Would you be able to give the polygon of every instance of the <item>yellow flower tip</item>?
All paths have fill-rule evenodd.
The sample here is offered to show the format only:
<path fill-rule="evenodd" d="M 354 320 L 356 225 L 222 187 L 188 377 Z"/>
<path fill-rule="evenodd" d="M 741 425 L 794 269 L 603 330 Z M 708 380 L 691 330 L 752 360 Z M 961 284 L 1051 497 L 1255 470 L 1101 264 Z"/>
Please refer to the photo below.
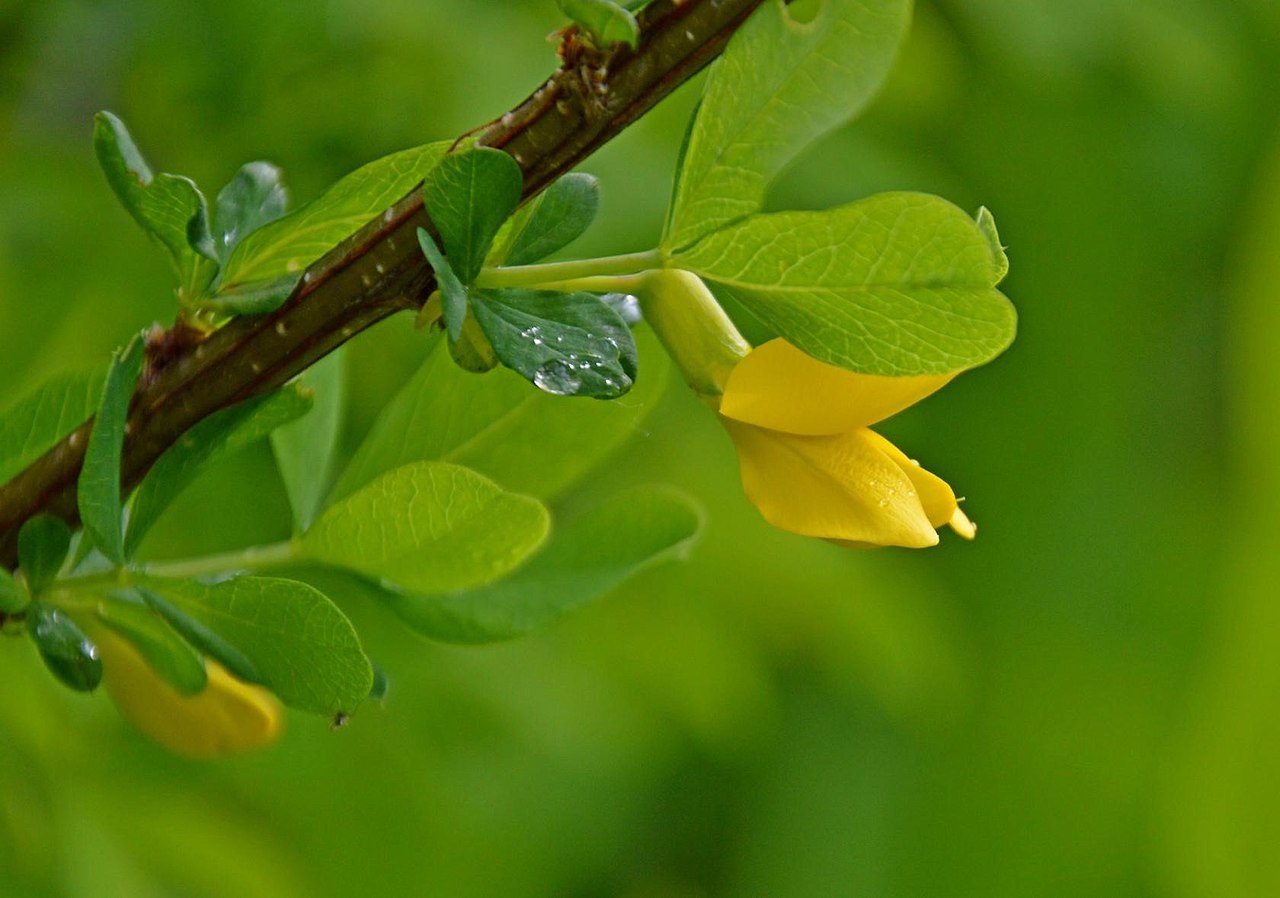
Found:
<path fill-rule="evenodd" d="M 947 523 L 953 531 L 966 540 L 973 540 L 976 535 L 976 524 L 965 515 L 958 504 Z"/>
<path fill-rule="evenodd" d="M 94 635 L 104 662 L 103 681 L 122 716 L 143 733 L 177 754 L 198 759 L 226 757 L 262 748 L 274 743 L 283 731 L 284 715 L 279 701 L 270 691 L 235 678 L 215 661 L 206 658 L 207 686 L 194 695 L 184 695 L 154 672 L 130 644 L 106 630 Z"/>
<path fill-rule="evenodd" d="M 829 436 L 813 436 L 785 433 L 721 418 L 738 449 L 744 492 L 770 524 L 790 532 L 845 543 L 925 548 L 939 542 L 935 527 L 947 519 L 935 520 L 933 513 L 942 497 L 935 486 L 942 483 L 917 466 L 900 464 L 900 454 L 883 438 L 866 428 Z M 949 489 L 941 484 L 947 498 L 955 505 Z"/>

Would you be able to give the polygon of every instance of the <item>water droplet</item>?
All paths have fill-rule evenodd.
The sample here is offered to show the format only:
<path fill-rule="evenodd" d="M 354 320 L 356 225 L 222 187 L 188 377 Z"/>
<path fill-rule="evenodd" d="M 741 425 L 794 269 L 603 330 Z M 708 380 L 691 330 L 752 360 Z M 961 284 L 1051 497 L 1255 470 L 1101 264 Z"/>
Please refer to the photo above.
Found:
<path fill-rule="evenodd" d="M 606 336 L 593 336 L 589 338 L 589 351 L 594 355 L 602 359 L 613 360 L 618 360 L 620 353 L 620 348 L 615 340 Z"/>
<path fill-rule="evenodd" d="M 609 396 L 621 396 L 633 387 L 633 382 L 631 378 L 625 374 L 621 374 L 616 377 L 610 376 L 603 379 L 606 386 L 610 391 Z"/>
<path fill-rule="evenodd" d="M 552 395 L 575 395 L 581 388 L 582 384 L 579 376 L 569 361 L 560 359 L 554 359 L 540 366 L 534 373 L 533 382 L 540 389 Z"/>
<path fill-rule="evenodd" d="M 623 320 L 628 326 L 633 326 L 642 320 L 642 313 L 639 302 L 635 296 L 623 293 L 612 293 L 602 296 L 603 301 L 611 307 Z"/>

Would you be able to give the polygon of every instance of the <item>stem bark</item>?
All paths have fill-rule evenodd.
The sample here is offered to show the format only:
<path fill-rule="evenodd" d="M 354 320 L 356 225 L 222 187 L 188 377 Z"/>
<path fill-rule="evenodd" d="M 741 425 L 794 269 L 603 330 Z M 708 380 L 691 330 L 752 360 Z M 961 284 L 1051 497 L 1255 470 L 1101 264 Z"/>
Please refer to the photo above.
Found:
<path fill-rule="evenodd" d="M 162 453 L 186 431 L 207 416 L 250 397 L 277 388 L 365 328 L 397 312 L 419 309 L 435 287 L 434 277 L 419 250 L 415 234 L 419 226 L 435 232 L 416 189 L 313 265 L 295 293 L 273 314 L 235 320 L 171 358 L 171 351 L 153 353 L 132 403 L 122 465 L 122 484 L 125 494 L 138 484 Z M 641 39 L 635 50 L 622 45 L 602 51 L 585 44 L 570 28 L 561 43 L 562 66 L 520 105 L 465 139 L 508 152 L 523 170 L 526 201 L 627 127 L 718 55 L 731 35 L 763 0 L 655 0 L 640 13 Z M 77 525 L 76 485 L 92 423 L 90 419 L 0 489 L 0 565 L 15 567 L 17 534 L 27 519 L 46 512 Z"/>

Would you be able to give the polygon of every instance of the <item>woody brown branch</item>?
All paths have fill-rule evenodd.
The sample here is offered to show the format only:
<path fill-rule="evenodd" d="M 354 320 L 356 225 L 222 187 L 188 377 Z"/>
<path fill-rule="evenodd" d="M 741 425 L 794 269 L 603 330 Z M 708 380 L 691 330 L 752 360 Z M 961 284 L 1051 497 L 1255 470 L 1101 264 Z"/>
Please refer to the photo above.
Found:
<path fill-rule="evenodd" d="M 396 312 L 420 308 L 435 287 L 434 277 L 417 247 L 416 228 L 434 231 L 417 188 L 309 268 L 301 284 L 278 311 L 264 316 L 236 319 L 201 341 L 153 339 L 146 370 L 131 405 L 122 463 L 122 486 L 126 495 L 181 435 L 206 417 L 250 397 L 277 388 L 362 330 Z M 622 45 L 606 51 L 595 49 L 571 28 L 562 38 L 562 66 L 522 104 L 475 133 L 474 142 L 505 150 L 523 170 L 526 201 L 623 130 L 718 55 L 731 35 L 763 0 L 657 0 L 641 11 L 641 41 L 634 51 Z M 76 485 L 92 423 L 90 419 L 0 489 L 0 564 L 14 568 L 18 530 L 37 514 L 51 514 L 77 525 Z"/>

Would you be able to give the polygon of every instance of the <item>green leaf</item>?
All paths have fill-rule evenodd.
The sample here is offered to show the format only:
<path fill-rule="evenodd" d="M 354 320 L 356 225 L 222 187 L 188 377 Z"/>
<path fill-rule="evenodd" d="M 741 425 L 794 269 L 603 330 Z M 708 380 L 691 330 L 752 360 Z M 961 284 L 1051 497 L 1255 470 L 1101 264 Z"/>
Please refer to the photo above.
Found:
<path fill-rule="evenodd" d="M 421 461 L 390 472 L 329 508 L 304 538 L 304 551 L 310 559 L 342 567 L 416 591 L 430 592 L 476 586 L 494 580 L 516 566 L 545 540 L 549 525 L 548 511 L 538 500 L 507 492 L 482 475 L 457 465 Z"/>
<path fill-rule="evenodd" d="M 984 206 L 979 208 L 976 218 L 976 224 L 988 241 L 993 257 L 995 283 L 1000 283 L 1006 277 L 1009 267 L 1009 261 L 999 235 L 992 213 Z"/>
<path fill-rule="evenodd" d="M 154 174 L 121 120 L 111 113 L 103 111 L 95 116 L 94 139 L 95 152 L 110 186 L 129 213 L 148 234 L 167 249 L 178 278 L 188 294 L 194 296 L 207 285 L 218 269 L 213 262 L 214 246 L 209 227 L 207 202 L 193 181 L 188 178 L 165 173 Z"/>
<path fill-rule="evenodd" d="M 95 609 L 96 618 L 126 640 L 135 648 L 150 668 L 182 694 L 189 695 L 202 691 L 208 682 L 205 664 L 200 655 L 150 607 L 136 590 L 120 590 L 103 595 Z"/>
<path fill-rule="evenodd" d="M 910 0 L 824 0 L 811 20 L 802 22 L 792 19 L 781 0 L 768 0 L 734 36 L 724 54 L 714 65 L 682 156 L 662 246 L 672 250 L 685 248 L 703 236 L 760 209 L 767 186 L 774 176 L 806 146 L 856 114 L 879 88 L 908 27 L 911 5 Z"/>
<path fill-rule="evenodd" d="M 936 197 L 911 193 L 888 193 L 823 212 L 800 212 L 757 215 L 710 235 L 688 251 L 675 255 L 673 264 L 701 275 L 733 298 L 770 328 L 813 357 L 857 372 L 898 376 L 947 373 L 979 365 L 1001 352 L 1014 337 L 1016 318 L 1010 302 L 994 287 L 1002 273 L 985 232 L 960 209 Z"/>
<path fill-rule="evenodd" d="M 72 533 L 64 520 L 50 515 L 39 515 L 26 521 L 19 532 L 18 545 L 19 562 L 31 594 L 38 596 L 54 581 L 68 554 Z"/>
<path fill-rule="evenodd" d="M 354 708 L 368 696 L 373 682 L 372 668 L 348 619 L 327 597 L 305 583 L 279 578 L 240 577 L 212 584 L 146 577 L 141 584 L 242 652 L 257 672 L 253 679 L 275 692 L 286 704 L 297 709 L 329 715 Z"/>
<path fill-rule="evenodd" d="M 384 701 L 389 690 L 389 680 L 383 668 L 373 662 L 373 681 L 368 698 L 375 701 Z"/>
<path fill-rule="evenodd" d="M 599 182 L 594 176 L 583 173 L 571 173 L 557 180 L 520 211 L 529 210 L 518 229 L 513 229 L 508 246 L 497 261 L 509 265 L 523 265 L 535 262 L 565 247 L 584 233 L 595 219 L 599 206 Z"/>
<path fill-rule="evenodd" d="M 297 420 L 278 428 L 271 433 L 271 442 L 276 460 L 293 513 L 297 531 L 301 533 L 309 529 L 330 486 L 334 460 L 345 406 L 345 352 L 340 348 L 304 372 L 295 382 L 304 395 L 310 394 L 313 398 L 313 407 Z"/>
<path fill-rule="evenodd" d="M 302 277 L 302 274 L 287 274 L 275 279 L 251 282 L 220 290 L 213 295 L 199 300 L 199 306 L 217 313 L 232 316 L 250 316 L 267 314 L 279 308 L 294 291 Z"/>
<path fill-rule="evenodd" d="M 96 370 L 56 376 L 0 414 L 0 483 L 5 483 L 56 444 L 64 436 L 93 414 L 101 397 L 103 373 Z"/>
<path fill-rule="evenodd" d="M 29 631 L 47 667 L 64 684 L 77 691 L 93 691 L 101 681 L 102 665 L 97 649 L 75 622 L 60 611 L 41 602 L 33 602 L 28 611 Z"/>
<path fill-rule="evenodd" d="M 225 263 L 237 244 L 247 235 L 284 215 L 288 202 L 288 195 L 283 183 L 283 172 L 276 166 L 264 161 L 246 163 L 219 193 L 216 199 L 213 238 L 217 257 Z"/>
<path fill-rule="evenodd" d="M 563 13 L 592 35 L 600 45 L 605 47 L 619 43 L 625 43 L 634 48 L 639 44 L 640 28 L 633 14 L 614 0 L 557 0 L 557 4 Z"/>
<path fill-rule="evenodd" d="M 456 343 L 461 337 L 469 305 L 469 294 L 466 286 L 460 281 L 446 257 L 441 252 L 430 234 L 424 228 L 417 228 L 417 234 L 420 246 L 429 263 L 435 272 L 442 299 L 443 316 L 451 344 Z"/>
<path fill-rule="evenodd" d="M 291 274 L 299 277 L 305 268 L 407 194 L 444 155 L 452 142 L 440 142 L 400 151 L 365 165 L 335 183 L 318 198 L 242 238 L 227 260 L 219 279 L 220 291 L 257 281 L 271 281 Z"/>
<path fill-rule="evenodd" d="M 522 190 L 522 173 L 518 164 L 506 152 L 484 147 L 447 156 L 426 176 L 423 192 L 426 209 L 441 238 L 450 265 L 463 285 L 470 285 L 479 273 L 495 237 L 503 224 L 519 204 Z"/>
<path fill-rule="evenodd" d="M 217 661 L 236 677 L 247 682 L 263 683 L 264 679 L 253 662 L 241 651 L 204 622 L 183 610 L 153 589 L 138 587 L 135 591 L 152 610 L 167 622 L 172 629 L 202 654 Z M 169 581 L 159 581 L 159 588 L 167 588 Z"/>
<path fill-rule="evenodd" d="M 117 353 L 108 372 L 93 429 L 89 439 L 78 484 L 78 506 L 86 532 L 106 557 L 118 565 L 125 561 L 122 529 L 121 464 L 125 429 L 129 408 L 143 363 L 145 352 L 145 340 L 139 335 Z"/>
<path fill-rule="evenodd" d="M 581 292 L 567 294 L 532 290 L 481 290 L 472 297 L 472 309 L 499 360 L 549 394 L 561 396 L 588 396 L 611 399 L 625 394 L 630 389 L 637 372 L 636 349 L 629 329 L 618 313 L 594 294 Z"/>
<path fill-rule="evenodd" d="M 459 643 L 479 643 L 513 638 L 541 626 L 613 590 L 627 578 L 665 558 L 682 553 L 694 542 L 702 525 L 700 513 L 690 500 L 673 490 L 656 486 L 632 489 L 568 520 L 558 520 L 551 539 L 539 553 L 510 577 L 480 589 L 435 595 L 387 595 L 386 601 L 415 630 L 434 639 Z"/>
<path fill-rule="evenodd" d="M 9 615 L 21 612 L 28 604 L 30 600 L 28 592 L 8 570 L 0 565 L 0 615 Z"/>
<path fill-rule="evenodd" d="M 195 478 L 203 467 L 214 458 L 234 452 L 268 436 L 272 431 L 301 417 L 312 408 L 313 399 L 294 383 L 264 397 L 256 397 L 210 416 L 192 428 L 163 454 L 140 485 L 131 504 L 125 551 L 126 557 L 132 557 L 146 535 L 165 509 Z"/>
<path fill-rule="evenodd" d="M 460 335 L 456 341 L 451 339 L 448 344 L 449 354 L 457 366 L 464 371 L 477 374 L 489 372 L 499 364 L 491 345 L 473 314 L 468 314 L 464 320 Z"/>
<path fill-rule="evenodd" d="M 546 499 L 556 496 L 637 432 L 644 417 L 654 408 L 667 383 L 671 367 L 652 333 L 645 328 L 635 333 L 639 353 L 645 358 L 644 372 L 626 398 L 615 402 L 569 402 L 530 388 L 526 380 L 503 369 L 481 379 L 464 373 L 451 362 L 448 353 L 437 348 L 382 412 L 337 484 L 334 498 L 346 497 L 384 472 L 420 460 L 437 460 L 463 465 L 485 474 L 508 489 Z"/>

